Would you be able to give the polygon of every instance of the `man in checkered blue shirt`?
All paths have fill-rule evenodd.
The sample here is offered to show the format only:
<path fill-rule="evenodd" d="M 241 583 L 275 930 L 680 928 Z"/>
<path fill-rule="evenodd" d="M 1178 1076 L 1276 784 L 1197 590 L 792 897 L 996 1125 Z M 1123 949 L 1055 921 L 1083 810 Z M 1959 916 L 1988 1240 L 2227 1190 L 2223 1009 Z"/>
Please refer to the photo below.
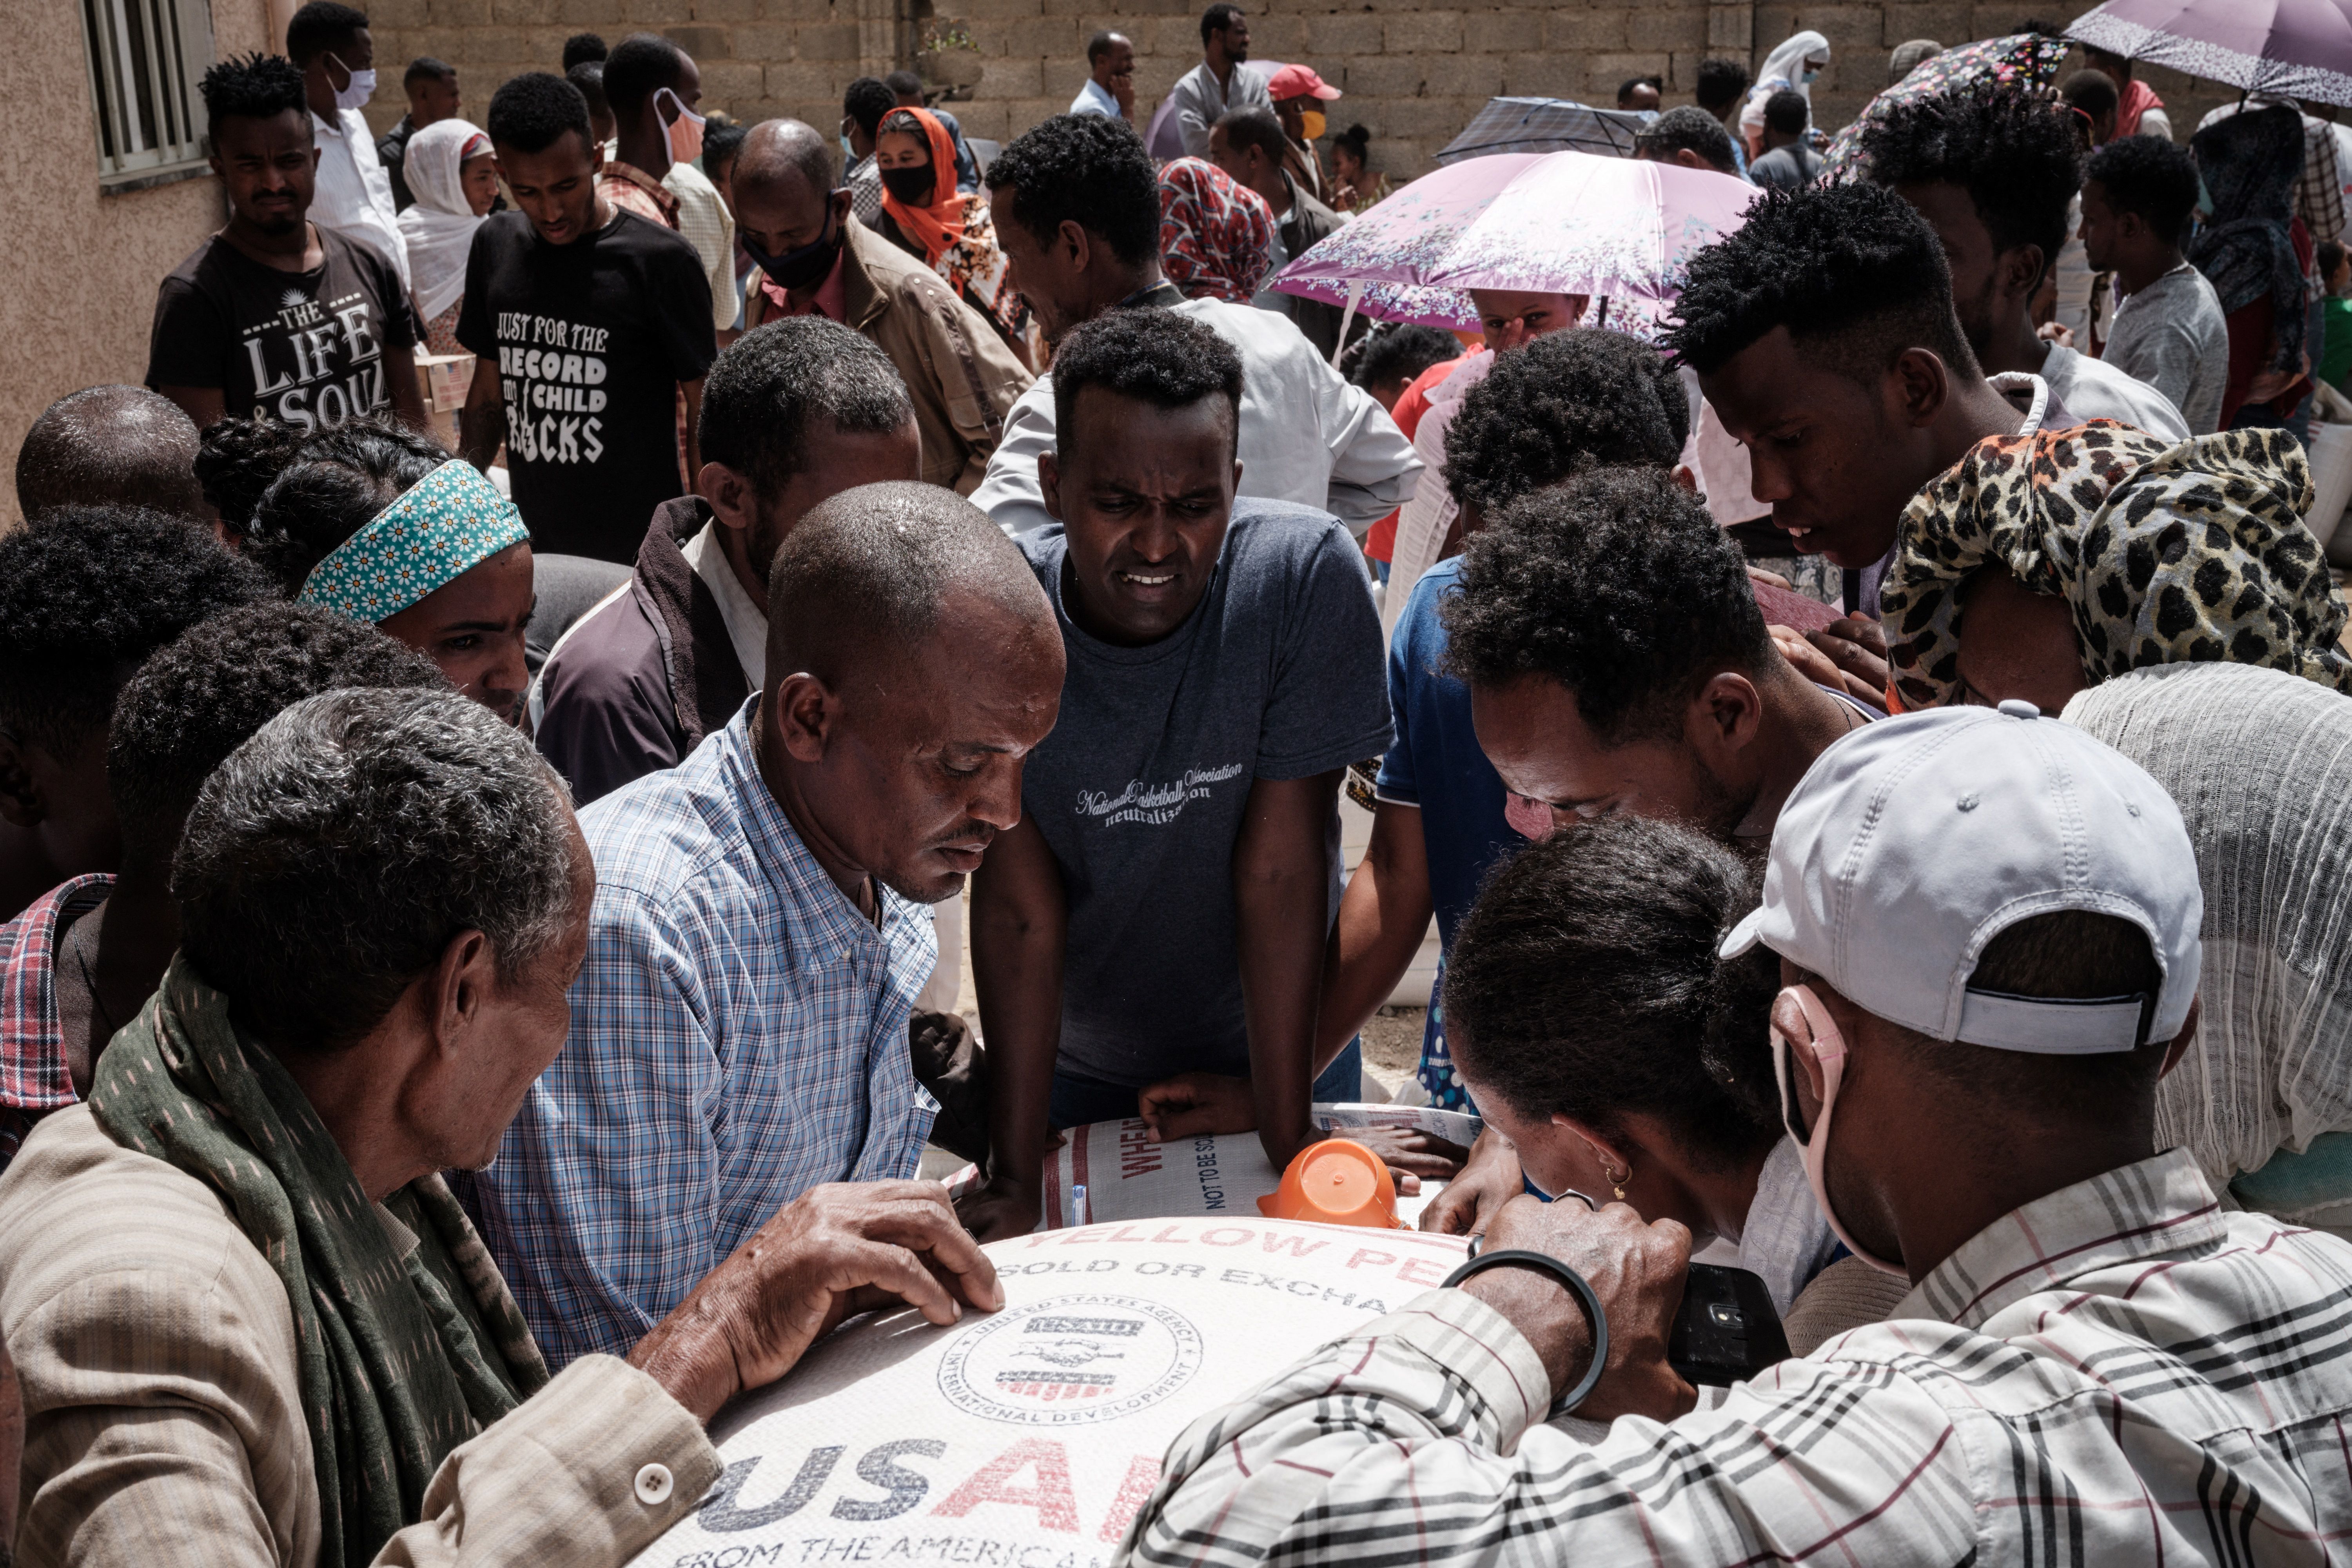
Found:
<path fill-rule="evenodd" d="M 1778 819 L 1761 906 L 1726 937 L 1725 963 L 1775 954 L 1783 984 L 1771 1024 L 1784 1113 L 1824 1213 L 1853 1253 L 1913 1282 L 1896 1312 L 1723 1393 L 1706 1409 L 1665 1360 L 1687 1259 L 1689 1234 L 1670 1220 L 1645 1226 L 1630 1208 L 1513 1199 L 1487 1233 L 1488 1249 L 1534 1249 L 1579 1271 L 1599 1293 L 1609 1331 L 1601 1379 L 1576 1414 L 1614 1423 L 1589 1444 L 1546 1422 L 1554 1396 L 1586 1376 L 1595 1339 L 1575 1298 L 1547 1264 L 1495 1266 L 1340 1340 L 1180 1436 L 1118 1560 L 1124 1563 L 2317 1563 L 2352 1550 L 2352 1244 L 2221 1205 L 2186 1151 L 2152 1152 L 2156 1082 L 2194 1038 L 2201 905 L 2194 857 L 2176 807 L 2144 771 L 2081 731 L 2014 701 L 1897 717 L 1849 733 L 1815 762 Z"/>
<path fill-rule="evenodd" d="M 598 801 L 581 816 L 598 878 L 586 963 L 571 994 L 572 1029 L 562 1055 L 535 1085 L 489 1169 L 465 1178 L 467 1200 L 551 1367 L 595 1352 L 623 1353 L 781 1206 L 821 1183 L 911 1177 L 937 1108 L 912 1076 L 908 1016 L 938 954 L 927 905 L 956 894 L 994 833 L 1018 821 L 1023 761 L 1055 722 L 1065 667 L 1052 609 L 1019 552 L 982 513 L 949 490 L 908 482 L 853 488 L 811 510 L 784 541 L 771 576 L 766 688 L 676 768 L 645 776 Z"/>

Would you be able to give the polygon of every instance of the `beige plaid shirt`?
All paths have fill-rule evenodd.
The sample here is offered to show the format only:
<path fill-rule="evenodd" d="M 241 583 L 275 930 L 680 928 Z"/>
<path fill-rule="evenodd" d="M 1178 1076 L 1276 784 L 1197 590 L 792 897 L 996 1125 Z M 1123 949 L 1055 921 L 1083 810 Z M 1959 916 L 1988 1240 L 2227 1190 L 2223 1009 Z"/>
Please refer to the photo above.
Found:
<path fill-rule="evenodd" d="M 137 1564 L 137 1568 L 311 1567 L 320 1556 L 320 1513 L 290 1311 L 279 1279 L 209 1188 L 173 1166 L 114 1144 L 81 1105 L 49 1116 L 31 1135 L 0 1184 L 0 1327 L 18 1364 L 26 1417 L 16 1552 L 19 1564 Z M 576 1361 L 535 1397 L 447 1457 L 424 1497 L 420 1521 L 394 1537 L 375 1561 L 416 1567 L 474 1563 L 622 1564 L 694 1508 L 721 1469 L 701 1426 L 645 1374 L 612 1357 Z"/>
<path fill-rule="evenodd" d="M 735 326 L 742 304 L 734 274 L 735 224 L 716 186 L 692 163 L 674 163 L 661 183 L 677 200 L 676 227 L 695 247 L 710 288 L 714 326 L 722 331 Z"/>

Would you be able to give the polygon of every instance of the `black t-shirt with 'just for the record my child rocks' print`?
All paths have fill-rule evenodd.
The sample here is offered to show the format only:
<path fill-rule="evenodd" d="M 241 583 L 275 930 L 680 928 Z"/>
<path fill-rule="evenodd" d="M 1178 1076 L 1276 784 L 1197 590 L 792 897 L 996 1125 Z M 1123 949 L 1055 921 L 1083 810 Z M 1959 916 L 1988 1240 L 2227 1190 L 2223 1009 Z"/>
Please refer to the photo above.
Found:
<path fill-rule="evenodd" d="M 521 212 L 495 215 L 479 226 L 472 243 L 457 337 L 465 349 L 498 365 L 505 401 L 507 454 L 514 500 L 539 549 L 632 564 L 656 508 L 684 492 L 676 411 L 677 384 L 703 377 L 717 355 L 708 286 L 695 248 L 677 234 L 622 210 L 602 229 L 560 247 L 542 241 Z"/>

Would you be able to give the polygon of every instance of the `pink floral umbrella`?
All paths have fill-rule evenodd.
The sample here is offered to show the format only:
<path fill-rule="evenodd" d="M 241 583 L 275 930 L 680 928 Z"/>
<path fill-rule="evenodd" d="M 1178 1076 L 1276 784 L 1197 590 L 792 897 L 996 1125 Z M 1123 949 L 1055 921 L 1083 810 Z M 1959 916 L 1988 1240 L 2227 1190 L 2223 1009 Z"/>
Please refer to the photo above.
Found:
<path fill-rule="evenodd" d="M 1544 159 L 1545 154 L 1521 153 L 1476 157 L 1441 168 L 1397 190 L 1303 253 L 1279 274 L 1275 285 L 1279 291 L 1358 310 L 1378 320 L 1475 329 L 1477 315 L 1460 289 L 1428 286 L 1429 272 L 1446 258 L 1457 237 L 1514 179 Z"/>
<path fill-rule="evenodd" d="M 1858 145 L 1864 128 L 1881 120 L 1895 106 L 1922 99 L 1962 93 L 1981 86 L 2017 83 L 2042 88 L 2053 80 L 2071 47 L 2065 39 L 2039 34 L 2021 34 L 1956 47 L 1922 63 L 1902 80 L 1874 96 L 1855 120 L 1839 131 L 1827 147 L 1816 182 L 1823 184 L 1866 178 Z"/>
<path fill-rule="evenodd" d="M 1512 181 L 1462 233 L 1425 280 L 1433 286 L 1614 297 L 1631 306 L 1608 324 L 1634 328 L 1634 318 L 1654 319 L 1678 293 L 1692 255 L 1738 227 L 1761 189 L 1732 176 L 1662 163 L 1562 152 L 1545 155 Z"/>

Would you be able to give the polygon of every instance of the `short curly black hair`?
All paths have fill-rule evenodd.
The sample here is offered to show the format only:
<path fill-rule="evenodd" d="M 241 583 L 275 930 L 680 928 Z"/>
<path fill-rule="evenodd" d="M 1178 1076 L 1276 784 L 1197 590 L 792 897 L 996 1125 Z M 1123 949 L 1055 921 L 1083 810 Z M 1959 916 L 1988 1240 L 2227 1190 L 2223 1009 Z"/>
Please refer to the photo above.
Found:
<path fill-rule="evenodd" d="M 1073 221 L 1101 238 L 1119 261 L 1137 268 L 1158 258 L 1160 215 L 1158 174 L 1141 137 L 1125 121 L 1102 115 L 1063 115 L 1043 121 L 1004 147 L 982 175 L 989 192 L 1013 189 L 1012 217 L 1041 243 L 1051 242 L 1064 221 Z"/>
<path fill-rule="evenodd" d="M 1695 94 L 1698 106 L 1711 113 L 1717 113 L 1740 100 L 1746 94 L 1751 83 L 1751 74 L 1744 64 L 1731 59 L 1709 58 L 1700 62 L 1696 71 Z"/>
<path fill-rule="evenodd" d="M 1671 161 L 1675 152 L 1686 149 L 1696 153 L 1712 167 L 1726 174 L 1737 174 L 1738 165 L 1731 137 L 1717 119 L 1701 108 L 1686 105 L 1666 110 L 1656 121 L 1636 132 L 1634 141 L 1637 155 Z"/>
<path fill-rule="evenodd" d="M 346 687 L 447 689 L 448 680 L 431 661 L 374 628 L 322 608 L 270 601 L 241 606 L 202 621 L 149 658 L 120 693 L 109 734 L 107 776 L 127 852 L 168 856 L 206 777 L 241 743 L 280 710 L 307 697 Z"/>
<path fill-rule="evenodd" d="M 2177 244 L 2197 204 L 2200 184 L 2194 159 L 2189 151 L 2158 136 L 2123 137 L 2108 142 L 2091 156 L 2084 171 L 2084 183 L 2098 182 L 2108 206 L 2140 216 L 2161 239 Z"/>
<path fill-rule="evenodd" d="M 1957 376 L 1979 374 L 1956 315 L 1948 264 L 1931 227 L 1906 201 L 1875 184 L 1850 183 L 1766 193 L 1750 206 L 1742 226 L 1693 257 L 1665 341 L 1682 362 L 1708 375 L 1777 328 L 1783 328 L 1814 357 L 1855 381 L 1872 385 L 1909 347 L 1926 347 L 1942 357 Z"/>
<path fill-rule="evenodd" d="M 253 514 L 268 487 L 292 459 L 310 433 L 299 427 L 268 418 L 229 416 L 215 422 L 203 430 L 193 469 L 205 500 L 214 508 L 228 534 L 240 542 L 250 529 Z"/>
<path fill-rule="evenodd" d="M 877 135 L 881 121 L 898 108 L 898 95 L 880 79 L 866 76 L 855 79 L 845 90 L 844 112 L 868 138 Z"/>
<path fill-rule="evenodd" d="M 1576 695 L 1580 715 L 1603 745 L 1680 732 L 1682 708 L 1702 679 L 1725 667 L 1760 675 L 1774 657 L 1740 550 L 1698 501 L 1660 468 L 1595 469 L 1513 501 L 1469 539 L 1459 568 L 1458 590 L 1442 599 L 1447 672 L 1477 688 L 1498 689 L 1532 674 L 1556 680 Z"/>
<path fill-rule="evenodd" d="M 616 115 L 625 118 L 635 116 L 657 91 L 667 87 L 675 91 L 683 74 L 686 60 L 683 51 L 667 38 L 648 32 L 629 35 L 612 49 L 604 63 L 603 84 L 608 105 Z"/>
<path fill-rule="evenodd" d="M 1859 146 L 1872 180 L 1884 186 L 1952 184 L 1966 190 L 1998 253 L 2035 246 L 2042 253 L 2043 276 L 2053 267 L 2067 237 L 2069 207 L 2082 182 L 2082 162 L 2074 115 L 2062 101 L 2041 91 L 2011 84 L 1897 102 L 1863 127 Z"/>
<path fill-rule="evenodd" d="M 1237 444 L 1243 374 L 1239 354 L 1213 331 L 1186 316 L 1160 309 L 1113 310 L 1075 329 L 1055 350 L 1052 376 L 1057 439 L 1066 450 L 1074 427 L 1073 415 L 1078 393 L 1091 384 L 1167 409 L 1184 407 L 1219 395 L 1228 401 Z"/>
<path fill-rule="evenodd" d="M 1654 348 L 1626 334 L 1606 329 L 1580 328 L 1549 333 L 1496 357 L 1488 374 L 1465 395 L 1446 432 L 1445 482 L 1457 500 L 1490 512 L 1517 498 L 1595 467 L 1675 467 L 1688 434 L 1688 401 L 1678 374 Z"/>
<path fill-rule="evenodd" d="M 1769 1014 L 1780 986 L 1777 957 L 1759 945 L 1734 960 L 1717 955 L 1723 936 L 1758 903 L 1757 874 L 1732 850 L 1679 824 L 1620 816 L 1552 835 L 1496 865 L 1462 925 L 1447 956 L 1444 999 L 1450 1050 L 1479 1089 L 1530 1121 L 1562 1113 L 1597 1131 L 1619 1135 L 1635 1114 L 1662 1121 L 1696 1165 L 1717 1171 L 1741 1164 L 1775 1142 L 1782 1132 L 1769 1042 Z"/>
<path fill-rule="evenodd" d="M 209 530 L 183 518 L 132 507 L 77 505 L 58 508 L 0 541 L 0 720 L 21 739 L 63 757 L 106 730 L 121 684 L 149 656 L 215 614 L 271 597 L 271 586 L 259 569 L 223 547 Z"/>
<path fill-rule="evenodd" d="M 812 461 L 811 419 L 822 416 L 838 432 L 878 436 L 910 426 L 915 414 L 905 386 L 889 359 L 859 332 L 819 316 L 785 317 L 749 331 L 730 345 L 711 366 L 705 382 L 699 433 L 701 457 L 747 476 L 761 500 L 772 499 Z"/>
<path fill-rule="evenodd" d="M 702 162 L 706 174 L 714 174 L 723 169 L 736 159 L 749 133 L 750 126 L 714 111 L 709 118 L 706 132 Z"/>
<path fill-rule="evenodd" d="M 1352 384 L 1369 390 L 1389 380 L 1409 384 L 1433 365 L 1460 358 L 1464 353 L 1460 342 L 1451 332 L 1427 325 L 1381 323 L 1358 340 L 1342 354 L 1341 368 Z"/>
<path fill-rule="evenodd" d="M 257 53 L 224 58 L 206 69 L 198 87 L 210 122 L 215 125 L 226 118 L 273 119 L 287 112 L 307 111 L 306 89 L 301 70 L 284 57 Z"/>
<path fill-rule="evenodd" d="M 399 496 L 441 465 L 457 459 L 432 439 L 392 424 L 358 420 L 310 436 L 284 465 L 255 507 L 244 543 L 244 554 L 273 577 L 288 595 L 297 594 L 313 569 Z"/>
<path fill-rule="evenodd" d="M 543 72 L 525 72 L 508 80 L 494 92 L 483 125 L 494 146 L 529 154 L 546 151 L 567 132 L 577 132 L 585 149 L 592 136 L 587 100 L 578 87 L 564 78 Z"/>
<path fill-rule="evenodd" d="M 297 66 L 305 66 L 320 54 L 350 44 L 360 30 L 369 29 L 369 19 L 363 12 L 336 0 L 310 0 L 294 12 L 287 26 L 287 54 Z"/>

